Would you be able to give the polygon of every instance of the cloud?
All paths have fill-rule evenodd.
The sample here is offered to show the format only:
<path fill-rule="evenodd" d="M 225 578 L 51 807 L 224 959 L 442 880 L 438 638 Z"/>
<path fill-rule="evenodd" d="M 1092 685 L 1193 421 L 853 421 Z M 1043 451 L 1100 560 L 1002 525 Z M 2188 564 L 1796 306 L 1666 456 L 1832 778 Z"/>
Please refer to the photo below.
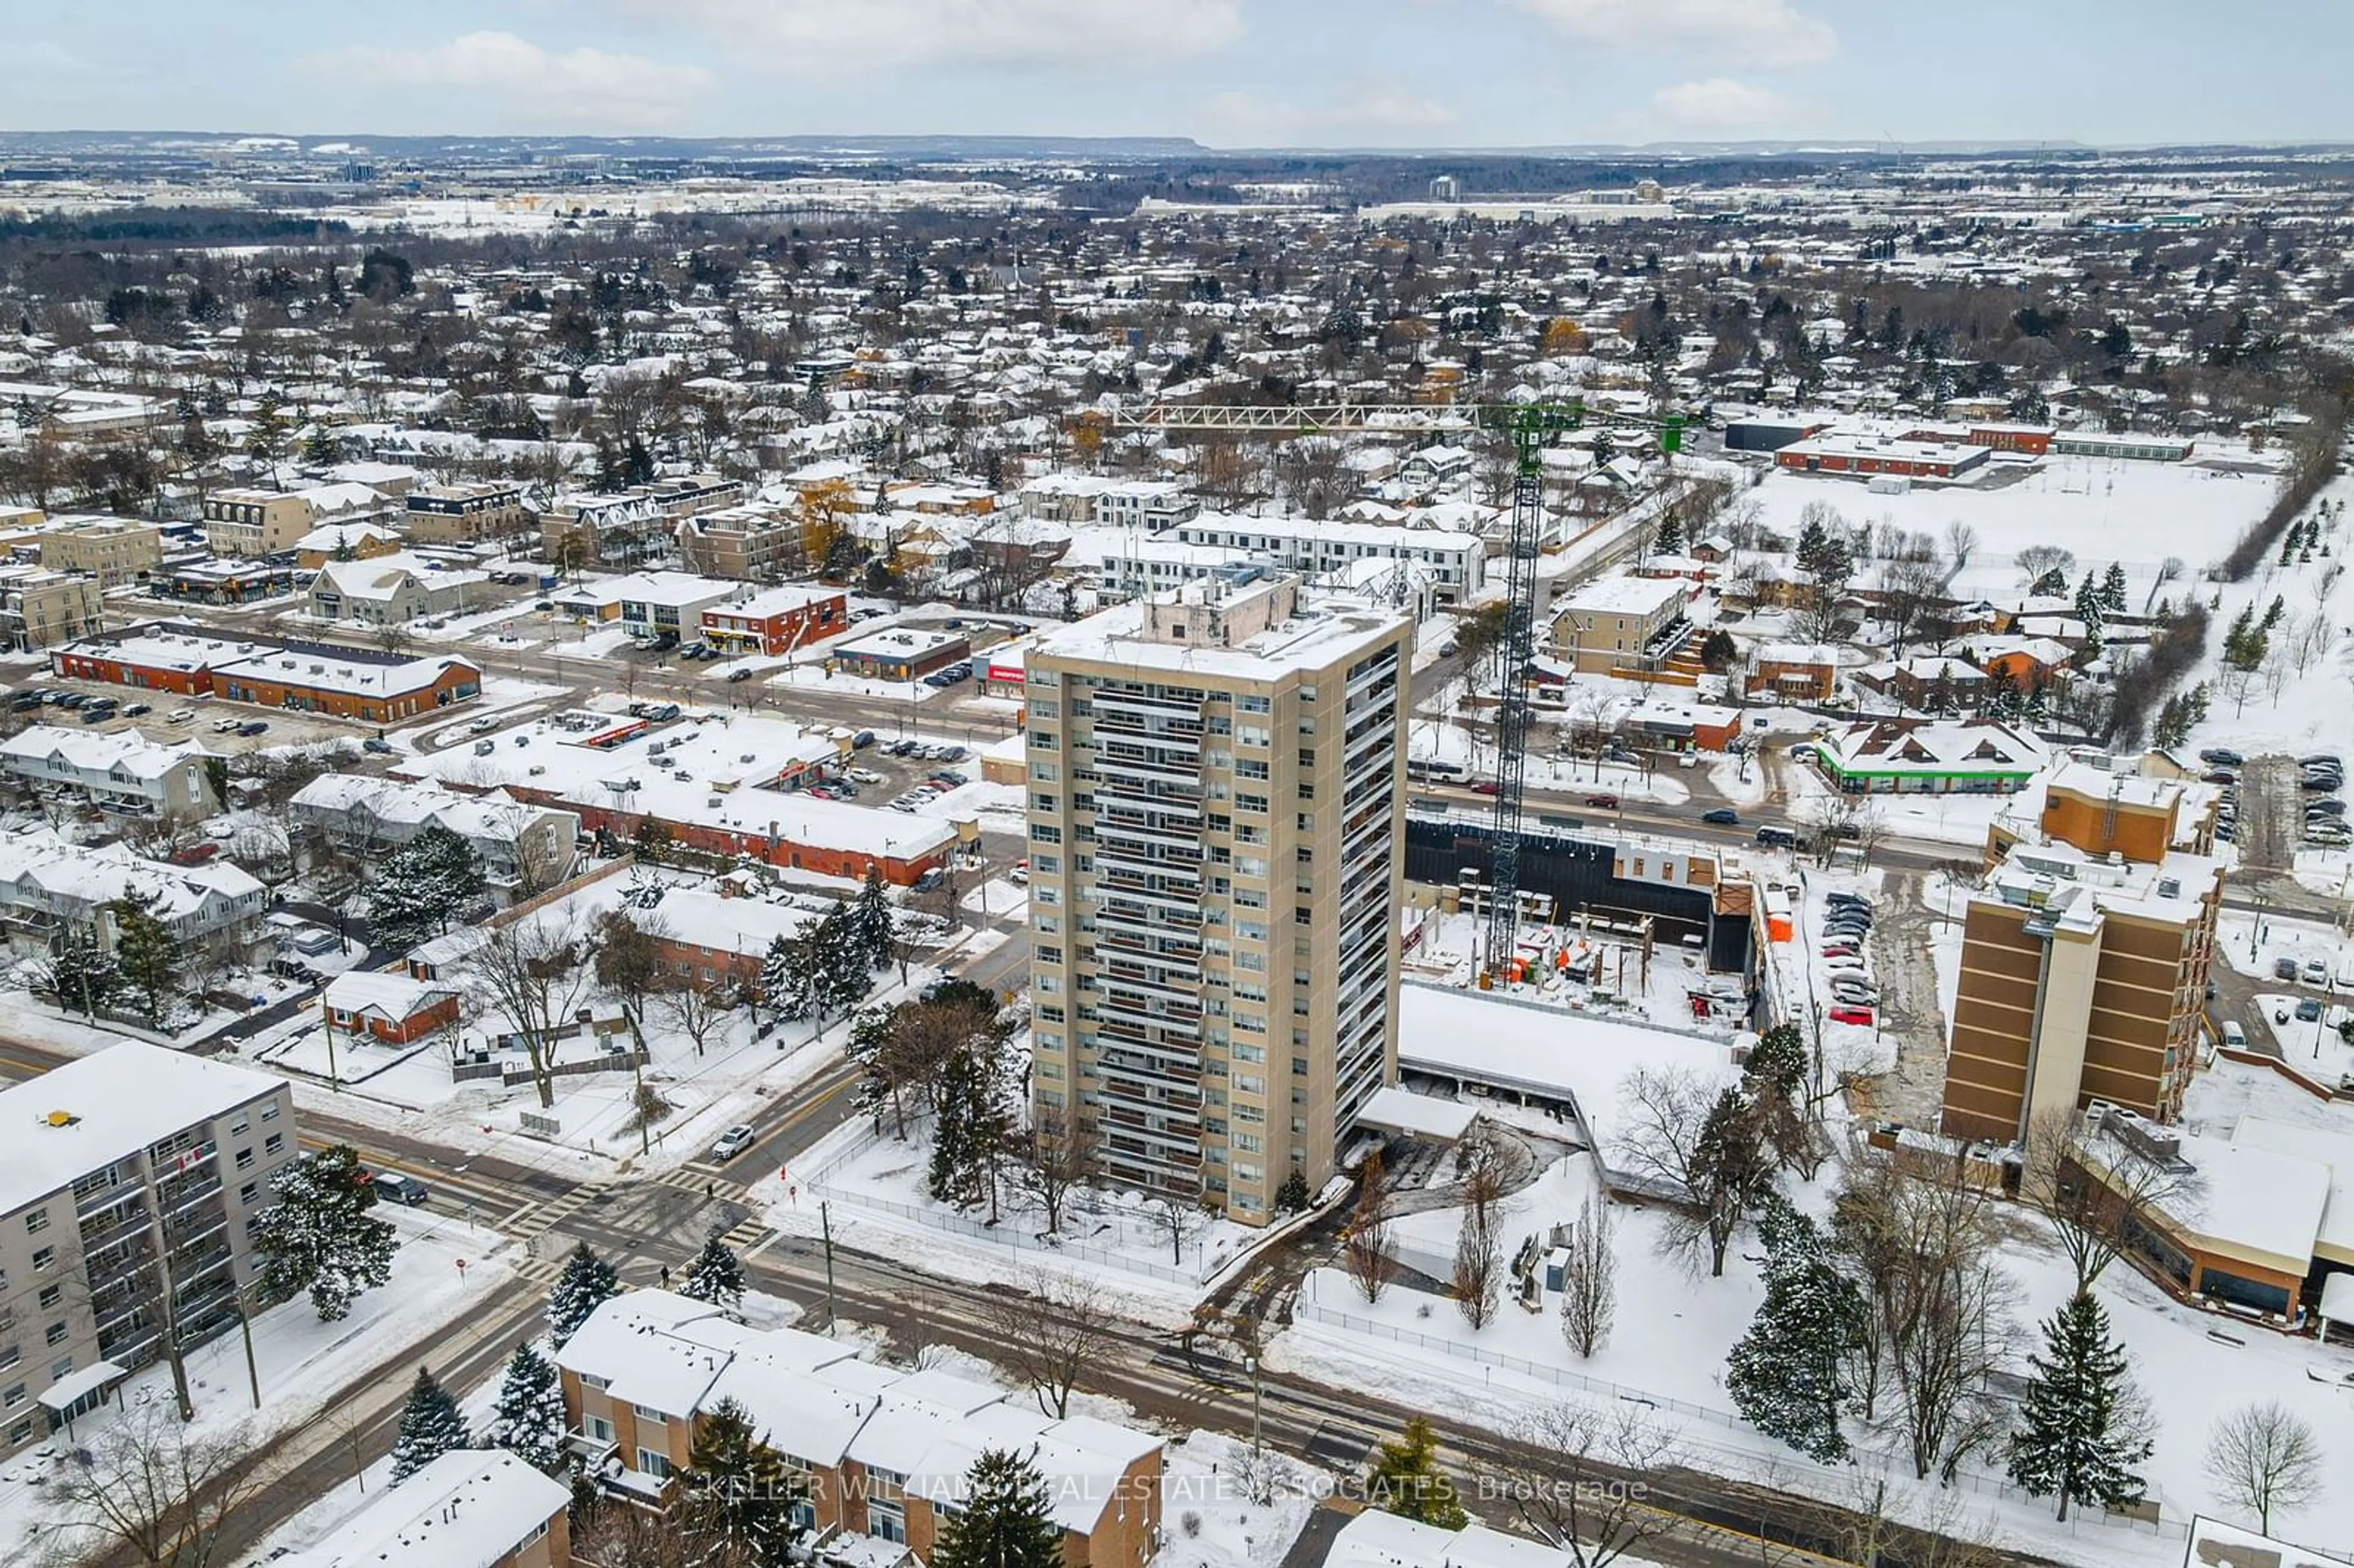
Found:
<path fill-rule="evenodd" d="M 1505 4 L 1543 20 L 1572 44 L 1605 49 L 1661 53 L 1690 58 L 1715 60 L 1752 69 L 1786 69 L 1823 64 L 1837 54 L 1837 36 L 1829 24 L 1797 11 L 1789 0 L 1504 0 Z"/>
<path fill-rule="evenodd" d="M 796 75 L 830 76 L 896 67 L 1087 67 L 1147 71 L 1171 60 L 1215 53 L 1243 35 L 1243 0 L 605 0 L 608 4 L 647 22 L 696 26 L 737 56 Z"/>
<path fill-rule="evenodd" d="M 1421 140 L 1457 122 L 1456 111 L 1439 101 L 1417 96 L 1397 82 L 1366 78 L 1345 86 L 1330 101 L 1310 104 L 1260 99 L 1238 92 L 1221 93 L 1209 101 L 1206 110 L 1213 144 L 1286 145 L 1292 144 L 1377 143 Z"/>
<path fill-rule="evenodd" d="M 497 106 L 496 118 L 520 128 L 622 132 L 657 130 L 674 125 L 716 82 L 708 70 L 583 47 L 557 54 L 507 32 L 486 30 L 466 34 L 445 44 L 412 48 L 362 47 L 310 58 L 302 63 L 312 74 L 359 91 L 389 88 L 440 90 L 473 96 Z"/>
<path fill-rule="evenodd" d="M 1723 135 L 1783 128 L 1806 115 L 1803 107 L 1774 91 L 1730 79 L 1720 77 L 1681 83 L 1659 90 L 1649 100 L 1650 122 L 1670 133 Z"/>

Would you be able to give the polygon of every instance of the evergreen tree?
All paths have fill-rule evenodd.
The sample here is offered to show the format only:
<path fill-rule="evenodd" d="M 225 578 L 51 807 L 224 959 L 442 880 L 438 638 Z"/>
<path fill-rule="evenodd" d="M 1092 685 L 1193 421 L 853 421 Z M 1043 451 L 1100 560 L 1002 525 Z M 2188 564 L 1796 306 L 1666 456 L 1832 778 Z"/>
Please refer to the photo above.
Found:
<path fill-rule="evenodd" d="M 1660 555 L 1680 555 L 1685 546 L 1681 519 L 1671 510 L 1660 520 L 1653 537 L 1653 549 Z"/>
<path fill-rule="evenodd" d="M 1435 1462 L 1436 1436 L 1427 1419 L 1418 1416 L 1409 1419 L 1399 1442 L 1383 1444 L 1368 1481 L 1368 1499 L 1384 1510 L 1450 1531 L 1461 1529 L 1469 1521 L 1452 1480 L 1437 1470 Z"/>
<path fill-rule="evenodd" d="M 2084 622 L 2089 638 L 2098 641 L 2104 630 L 2105 614 L 2099 594 L 2089 569 L 2077 589 L 2073 606 L 2074 616 Z"/>
<path fill-rule="evenodd" d="M 1276 1204 L 1278 1212 L 1284 1213 L 1297 1213 L 1305 1210 L 1310 1202 L 1310 1193 L 1303 1172 L 1298 1166 L 1294 1166 L 1276 1194 Z"/>
<path fill-rule="evenodd" d="M 779 1019 L 792 1020 L 809 1016 L 813 1005 L 810 991 L 811 969 L 806 959 L 807 943 L 803 936 L 774 936 L 763 960 L 760 974 L 760 989 L 763 1001 Z"/>
<path fill-rule="evenodd" d="M 429 1369 L 421 1367 L 403 1411 L 393 1451 L 392 1484 L 397 1485 L 443 1455 L 472 1446 L 471 1437 L 456 1400 L 433 1379 Z"/>
<path fill-rule="evenodd" d="M 979 1160 L 976 1145 L 983 1094 L 979 1069 L 970 1050 L 958 1050 L 943 1064 L 935 1091 L 936 1109 L 928 1189 L 935 1200 L 967 1207 L 979 1201 Z"/>
<path fill-rule="evenodd" d="M 275 1202 L 257 1214 L 252 1239 L 260 1262 L 260 1283 L 266 1297 L 282 1300 L 307 1290 L 320 1321 L 334 1321 L 347 1316 L 352 1299 L 363 1290 L 387 1285 L 397 1237 L 391 1224 L 366 1213 L 376 1201 L 375 1187 L 350 1146 L 334 1145 L 290 1162 L 271 1179 Z"/>
<path fill-rule="evenodd" d="M 154 913 L 158 895 L 135 888 L 107 906 L 114 927 L 113 954 L 122 980 L 137 996 L 143 1018 L 151 1028 L 164 1028 L 180 987 L 181 942 Z"/>
<path fill-rule="evenodd" d="M 854 911 L 854 929 L 856 941 L 869 970 L 889 968 L 896 949 L 896 919 L 879 866 L 870 866 Z"/>
<path fill-rule="evenodd" d="M 1767 1201 L 1757 1220 L 1764 1247 L 1766 1291 L 1752 1324 L 1729 1354 L 1725 1385 L 1737 1411 L 1760 1431 L 1821 1462 L 1835 1462 L 1849 1452 L 1839 1419 L 1850 1393 L 1845 1368 L 1850 1351 L 1860 1342 L 1865 1308 L 1856 1285 L 1836 1268 L 1818 1226 L 1777 1196 Z"/>
<path fill-rule="evenodd" d="M 725 1243 L 723 1230 L 713 1229 L 696 1257 L 689 1264 L 679 1295 L 731 1309 L 740 1305 L 747 1286 L 740 1263 L 735 1253 Z"/>
<path fill-rule="evenodd" d="M 1809 517 L 1805 521 L 1795 551 L 1795 563 L 1802 572 L 1814 573 L 1821 562 L 1828 539 L 1827 530 L 1820 519 Z"/>
<path fill-rule="evenodd" d="M 2120 563 L 2112 563 L 2105 573 L 2099 594 L 2100 601 L 2105 610 L 2112 612 L 2123 612 L 2128 606 L 2126 577 Z"/>
<path fill-rule="evenodd" d="M 2063 568 L 2056 566 L 2047 570 L 2031 584 L 2030 593 L 2038 597 L 2055 598 L 2067 593 L 2067 581 Z"/>
<path fill-rule="evenodd" d="M 2008 1474 L 2033 1496 L 2059 1496 L 2058 1519 L 2066 1520 L 2070 1502 L 2104 1507 L 2139 1500 L 2145 1486 L 2136 1467 L 2148 1459 L 2154 1446 L 2123 1418 L 2127 1391 L 2126 1351 L 2111 1340 L 2104 1308 L 2089 1292 L 2079 1292 L 2044 1325 L 2045 1353 L 2029 1358 L 2032 1372 L 2020 1405 L 2020 1426 L 2009 1439 Z"/>
<path fill-rule="evenodd" d="M 605 1300 L 620 1293 L 620 1284 L 616 1270 L 584 1242 L 580 1242 L 567 1257 L 565 1269 L 551 1290 L 547 1309 L 551 1345 L 559 1351 Z"/>
<path fill-rule="evenodd" d="M 1008 1450 L 984 1449 L 968 1472 L 959 1510 L 949 1514 L 936 1537 L 930 1568 L 1062 1568 L 1062 1531 L 1052 1517 L 1050 1494 L 1044 1478 L 1031 1460 Z"/>
<path fill-rule="evenodd" d="M 896 1007 L 862 1008 L 853 1015 L 845 1052 L 846 1061 L 860 1071 L 853 1093 L 855 1110 L 876 1118 L 878 1126 L 883 1110 L 895 1103 L 895 1085 L 885 1059 L 897 1011 Z"/>
<path fill-rule="evenodd" d="M 506 1369 L 486 1436 L 490 1446 L 512 1452 L 540 1471 L 554 1474 L 565 1457 L 563 1446 L 567 1423 L 558 1372 L 553 1361 L 529 1343 L 518 1345 Z"/>
<path fill-rule="evenodd" d="M 805 1497 L 805 1489 L 778 1450 L 760 1440 L 747 1407 L 730 1396 L 718 1401 L 698 1422 L 683 1481 L 681 1520 L 685 1535 L 698 1543 L 730 1547 L 748 1564 L 783 1564 L 801 1532 L 792 1522 L 795 1508 Z M 736 1555 L 722 1555 L 722 1561 L 738 1561 Z"/>
<path fill-rule="evenodd" d="M 404 948 L 447 931 L 451 921 L 483 893 L 486 884 L 477 854 L 462 837 L 436 822 L 386 855 L 369 889 L 370 930 L 379 942 Z"/>
<path fill-rule="evenodd" d="M 84 931 L 69 931 L 44 968 L 43 983 L 57 996 L 59 1004 L 92 1019 L 122 985 L 122 974 L 113 957 L 101 948 L 93 936 Z"/>
<path fill-rule="evenodd" d="M 869 961 L 870 949 L 860 913 L 847 903 L 838 901 L 812 931 L 813 995 L 822 1034 L 825 1019 L 846 1012 L 872 990 L 874 964 Z"/>

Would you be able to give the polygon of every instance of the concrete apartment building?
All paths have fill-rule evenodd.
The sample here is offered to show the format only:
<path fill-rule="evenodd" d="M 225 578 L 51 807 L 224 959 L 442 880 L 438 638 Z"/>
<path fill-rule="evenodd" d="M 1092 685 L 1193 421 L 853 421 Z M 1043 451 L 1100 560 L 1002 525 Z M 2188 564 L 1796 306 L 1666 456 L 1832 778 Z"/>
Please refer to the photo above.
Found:
<path fill-rule="evenodd" d="M 1044 1477 L 1066 1563 L 1086 1568 L 1144 1568 L 1159 1546 L 1164 1445 L 1159 1436 L 1096 1418 L 1045 1416 L 1033 1400 L 938 1369 L 908 1372 L 860 1359 L 856 1344 L 787 1328 L 755 1329 L 705 1304 L 663 1290 L 642 1288 L 605 1301 L 556 1354 L 569 1425 L 567 1446 L 614 1494 L 639 1505 L 663 1507 L 673 1501 L 699 1421 L 722 1400 L 735 1400 L 807 1489 L 798 1521 L 814 1531 L 817 1560 L 888 1564 L 932 1559 L 941 1516 L 960 1500 L 972 1463 L 985 1448 L 1022 1453 Z"/>
<path fill-rule="evenodd" d="M 102 630 L 104 588 L 98 578 L 31 566 L 0 566 L 0 645 L 22 653 L 92 635 Z"/>
<path fill-rule="evenodd" d="M 800 569 L 803 558 L 800 524 L 790 513 L 776 508 L 748 504 L 722 508 L 686 518 L 676 525 L 676 539 L 682 565 L 688 572 L 740 581 L 773 582 Z"/>
<path fill-rule="evenodd" d="M 580 493 L 559 497 L 540 520 L 542 558 L 561 566 L 631 567 L 670 558 L 677 548 L 675 524 L 681 520 L 739 504 L 744 486 L 714 472 L 660 480 L 619 493 Z"/>
<path fill-rule="evenodd" d="M 2212 962 L 2224 868 L 2211 854 L 2213 795 L 2204 785 L 2140 776 L 2123 759 L 2111 768 L 2070 761 L 2022 797 L 1988 834 L 1992 868 L 1967 909 L 1958 990 L 1952 1020 L 1942 1128 L 1948 1135 L 2009 1143 L 2046 1112 L 2103 1101 L 2162 1123 L 2176 1118 L 2196 1059 L 2206 980 Z"/>
<path fill-rule="evenodd" d="M 1680 578 L 1606 577 L 1585 585 L 1557 605 L 1551 635 L 1553 646 L 1581 673 L 1606 674 L 1618 669 L 1654 670 L 1672 651 L 1684 628 L 1690 585 Z"/>
<path fill-rule="evenodd" d="M 0 1091 L 0 1125 L 10 1128 L 0 1156 L 0 1457 L 21 1450 L 101 1404 L 118 1382 L 158 1359 L 169 1329 L 185 1347 L 205 1342 L 236 1323 L 236 1299 L 257 1277 L 249 1234 L 254 1214 L 271 1202 L 270 1177 L 297 1153 L 291 1086 L 274 1075 L 142 1043 L 123 1043 Z"/>
<path fill-rule="evenodd" d="M 67 516 L 53 519 L 39 535 L 39 565 L 46 570 L 83 574 L 95 579 L 101 588 L 110 588 L 136 581 L 161 567 L 162 533 L 154 524 L 102 516 Z"/>
<path fill-rule="evenodd" d="M 531 531 L 537 520 L 525 505 L 522 487 L 513 482 L 484 482 L 419 486 L 404 495 L 398 532 L 410 544 L 457 546 L 510 537 Z"/>
<path fill-rule="evenodd" d="M 1042 635 L 1026 657 L 1034 1001 L 1036 1021 L 1033 1098 L 1039 1125 L 1074 1127 L 1113 1181 L 1221 1209 L 1245 1224 L 1269 1220 L 1277 1191 L 1296 1169 L 1312 1191 L 1328 1179 L 1368 1099 L 1394 1075 L 1399 946 L 1392 908 L 1403 871 L 1406 680 L 1413 628 L 1405 617 L 1355 599 L 1306 599 L 1295 581 L 1249 570 L 1124 606 Z"/>

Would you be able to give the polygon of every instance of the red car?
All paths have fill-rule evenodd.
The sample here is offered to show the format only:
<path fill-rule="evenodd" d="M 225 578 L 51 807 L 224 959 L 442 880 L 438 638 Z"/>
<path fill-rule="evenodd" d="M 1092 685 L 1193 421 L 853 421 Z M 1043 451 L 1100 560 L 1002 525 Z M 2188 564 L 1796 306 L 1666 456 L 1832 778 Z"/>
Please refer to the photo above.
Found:
<path fill-rule="evenodd" d="M 1820 950 L 1822 956 L 1826 958 L 1851 957 L 1860 955 L 1860 948 L 1852 943 L 1835 943 L 1824 946 Z"/>
<path fill-rule="evenodd" d="M 1829 1010 L 1827 1016 L 1833 1022 L 1871 1027 L 1873 1022 L 1873 1013 L 1868 1009 L 1853 1006 L 1839 1006 Z"/>
<path fill-rule="evenodd" d="M 1472 792 L 1489 796 L 1495 796 L 1500 794 L 1500 786 L 1496 780 L 1482 780 L 1473 781 L 1469 787 Z"/>
<path fill-rule="evenodd" d="M 1620 798 L 1614 794 L 1604 793 L 1590 795 L 1585 798 L 1585 804 L 1589 807 L 1606 810 L 1617 810 L 1620 805 Z"/>

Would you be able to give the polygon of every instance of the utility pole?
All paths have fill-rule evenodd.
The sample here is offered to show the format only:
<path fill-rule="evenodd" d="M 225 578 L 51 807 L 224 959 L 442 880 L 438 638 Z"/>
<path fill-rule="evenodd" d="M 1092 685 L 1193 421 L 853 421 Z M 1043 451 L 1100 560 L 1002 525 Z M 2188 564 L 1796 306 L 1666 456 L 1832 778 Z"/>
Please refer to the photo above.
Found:
<path fill-rule="evenodd" d="M 1246 1366 L 1252 1379 L 1252 1442 L 1254 1461 L 1257 1463 L 1264 1463 L 1262 1388 L 1259 1360 L 1255 1353 L 1246 1356 Z"/>
<path fill-rule="evenodd" d="M 250 1318 L 244 1290 L 240 1287 L 236 1289 L 233 1296 L 249 1372 L 249 1390 L 254 1410 L 258 1412 L 261 1406 L 257 1363 L 250 1329 Z"/>
<path fill-rule="evenodd" d="M 835 1301 L 834 1260 L 830 1224 L 830 1206 L 828 1201 L 821 1199 L 821 1219 L 826 1276 L 826 1312 L 827 1332 L 830 1337 L 836 1333 L 837 1310 Z"/>
<path fill-rule="evenodd" d="M 159 1279 L 158 1298 L 164 1346 L 171 1367 L 178 1412 L 183 1422 L 193 1420 L 195 1414 L 181 1343 L 171 1251 L 162 1214 L 162 1200 L 156 1181 L 152 1150 L 142 1147 L 136 1159 L 146 1202 L 149 1241 L 154 1251 Z"/>

